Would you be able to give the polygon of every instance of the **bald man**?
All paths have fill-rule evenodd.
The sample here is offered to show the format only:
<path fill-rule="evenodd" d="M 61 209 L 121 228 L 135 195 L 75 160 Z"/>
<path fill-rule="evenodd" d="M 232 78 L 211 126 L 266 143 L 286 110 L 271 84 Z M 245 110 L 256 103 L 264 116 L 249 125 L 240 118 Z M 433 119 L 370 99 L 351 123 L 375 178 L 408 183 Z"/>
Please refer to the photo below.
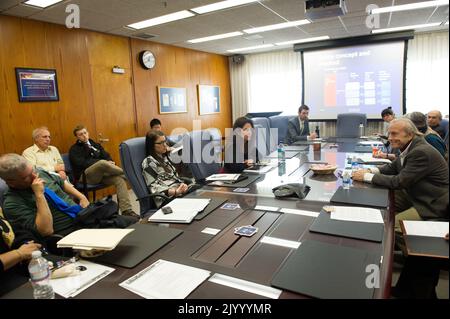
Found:
<path fill-rule="evenodd" d="M 442 114 L 440 111 L 436 110 L 431 110 L 433 111 L 428 112 L 427 117 L 428 126 L 432 129 L 439 134 L 442 139 L 446 139 L 445 138 L 448 128 L 448 124 L 444 126 L 442 119 Z"/>
<path fill-rule="evenodd" d="M 48 128 L 44 126 L 35 129 L 32 133 L 32 137 L 34 141 L 34 145 L 29 147 L 23 151 L 23 155 L 33 166 L 44 169 L 48 172 L 57 174 L 64 180 L 68 179 L 65 172 L 65 167 L 61 156 L 59 150 L 55 147 L 50 145 L 51 140 L 51 136 Z"/>
<path fill-rule="evenodd" d="M 449 199 L 449 173 L 446 161 L 435 148 L 428 144 L 412 122 L 407 117 L 391 121 L 389 128 L 389 141 L 393 148 L 399 148 L 401 153 L 392 163 L 376 168 L 354 171 L 352 178 L 357 181 L 363 181 L 395 190 L 395 202 L 396 214 L 395 221 L 396 231 L 401 232 L 399 222 L 401 220 L 444 220 L 449 218 L 447 210 Z"/>

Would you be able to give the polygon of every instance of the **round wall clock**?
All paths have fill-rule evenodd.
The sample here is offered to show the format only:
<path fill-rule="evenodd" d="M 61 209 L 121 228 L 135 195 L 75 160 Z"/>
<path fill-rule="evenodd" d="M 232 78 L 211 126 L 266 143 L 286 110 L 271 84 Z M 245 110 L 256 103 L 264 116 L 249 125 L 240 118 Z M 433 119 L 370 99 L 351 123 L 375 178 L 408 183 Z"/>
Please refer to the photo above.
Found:
<path fill-rule="evenodd" d="M 139 53 L 139 62 L 141 63 L 142 67 L 146 69 L 150 69 L 154 67 L 156 62 L 155 57 L 152 52 L 146 50 Z"/>

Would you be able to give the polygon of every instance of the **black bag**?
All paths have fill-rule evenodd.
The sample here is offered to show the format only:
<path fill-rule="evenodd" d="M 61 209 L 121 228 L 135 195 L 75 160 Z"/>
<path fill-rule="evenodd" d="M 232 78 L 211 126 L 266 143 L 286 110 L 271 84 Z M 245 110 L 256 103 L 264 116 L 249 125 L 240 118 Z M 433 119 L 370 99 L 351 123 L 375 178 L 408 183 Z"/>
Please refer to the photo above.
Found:
<path fill-rule="evenodd" d="M 76 225 L 81 228 L 125 228 L 134 223 L 138 221 L 136 218 L 128 216 L 122 216 L 118 214 L 118 207 L 117 203 L 113 201 L 110 196 L 104 199 L 103 199 L 91 204 L 78 213 L 75 219 Z"/>
<path fill-rule="evenodd" d="M 289 184 L 281 185 L 274 188 L 272 190 L 276 198 L 291 197 L 297 197 L 300 199 L 304 199 L 310 190 L 310 186 L 303 184 L 295 183 L 291 183 Z"/>

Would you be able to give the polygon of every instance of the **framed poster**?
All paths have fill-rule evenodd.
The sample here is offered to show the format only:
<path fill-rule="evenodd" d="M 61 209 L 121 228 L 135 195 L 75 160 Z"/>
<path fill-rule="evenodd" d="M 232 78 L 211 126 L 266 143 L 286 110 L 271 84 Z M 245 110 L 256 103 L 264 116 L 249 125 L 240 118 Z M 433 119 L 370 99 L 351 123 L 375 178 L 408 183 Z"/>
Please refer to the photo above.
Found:
<path fill-rule="evenodd" d="M 198 91 L 199 113 L 200 115 L 220 113 L 220 87 L 211 85 L 198 85 Z"/>
<path fill-rule="evenodd" d="M 180 113 L 187 112 L 187 92 L 186 88 L 161 87 L 158 86 L 158 94 L 159 112 L 160 114 L 173 113 Z"/>
<path fill-rule="evenodd" d="M 59 101 L 59 97 L 57 81 L 56 70 L 52 69 L 17 68 L 15 68 L 17 85 L 18 94 L 20 102 L 43 101 Z"/>

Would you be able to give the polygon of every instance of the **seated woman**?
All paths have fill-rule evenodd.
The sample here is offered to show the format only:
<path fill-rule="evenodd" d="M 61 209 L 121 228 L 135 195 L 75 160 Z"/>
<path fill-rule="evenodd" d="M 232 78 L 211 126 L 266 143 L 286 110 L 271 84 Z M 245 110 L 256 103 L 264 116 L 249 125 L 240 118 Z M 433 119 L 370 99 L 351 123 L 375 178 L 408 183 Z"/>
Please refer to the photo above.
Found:
<path fill-rule="evenodd" d="M 233 134 L 232 138 L 228 138 L 227 141 L 225 151 L 225 156 L 224 173 L 238 173 L 258 162 L 259 158 L 256 146 L 256 139 L 253 135 L 254 125 L 251 119 L 244 117 L 240 117 L 235 122 L 233 126 Z"/>
<path fill-rule="evenodd" d="M 162 194 L 173 198 L 184 195 L 188 192 L 189 188 L 188 184 L 194 183 L 188 178 L 180 177 L 177 172 L 175 167 L 167 155 L 167 145 L 166 138 L 162 132 L 153 130 L 148 132 L 146 136 L 146 153 L 147 157 L 142 162 L 143 175 L 150 193 L 153 194 Z M 164 202 L 164 198 L 160 197 L 153 198 L 158 209 Z"/>
<path fill-rule="evenodd" d="M 30 260 L 32 252 L 39 249 L 41 245 L 31 242 L 22 243 L 16 237 L 10 224 L 4 218 L 1 207 L 0 208 L 0 230 L 1 234 L 0 243 L 0 296 L 10 291 L 27 282 L 28 278 L 28 274 L 26 264 L 21 264 Z M 13 247 L 19 247 L 16 249 Z"/>

